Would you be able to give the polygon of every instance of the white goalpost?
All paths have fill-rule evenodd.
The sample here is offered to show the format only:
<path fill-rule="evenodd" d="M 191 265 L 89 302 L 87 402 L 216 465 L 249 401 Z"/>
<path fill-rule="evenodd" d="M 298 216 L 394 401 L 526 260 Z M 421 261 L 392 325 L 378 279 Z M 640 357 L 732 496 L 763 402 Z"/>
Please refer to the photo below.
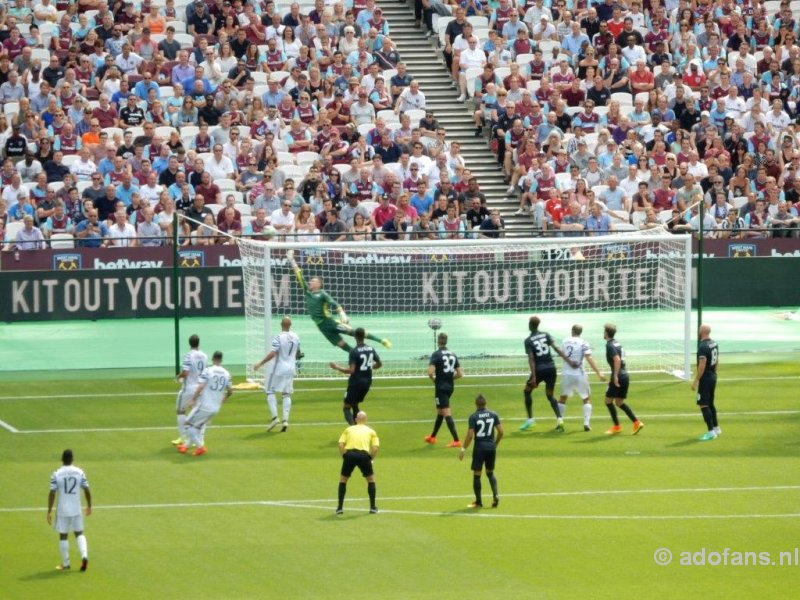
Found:
<path fill-rule="evenodd" d="M 432 325 L 449 334 L 450 344 L 469 375 L 527 374 L 528 364 L 522 348 L 530 315 L 541 316 L 543 329 L 559 342 L 568 336 L 572 325 L 579 322 L 599 361 L 603 362 L 602 325 L 615 322 L 630 371 L 667 372 L 682 378 L 689 373 L 691 300 L 691 236 L 644 232 L 583 238 L 303 243 L 240 239 L 245 295 L 247 377 L 261 383 L 264 373 L 253 373 L 250 366 L 265 356 L 282 315 L 291 315 L 304 355 L 297 377 L 325 378 L 334 376 L 327 363 L 345 359 L 346 354 L 327 339 L 306 312 L 304 295 L 288 258 L 295 259 L 306 281 L 321 276 L 324 289 L 347 311 L 351 328 L 362 327 L 378 339 L 387 338 L 393 343 L 390 350 L 372 341 L 383 361 L 382 376 L 419 376 L 424 373 L 430 353 L 434 350 Z M 341 335 L 350 346 L 351 336 Z"/>

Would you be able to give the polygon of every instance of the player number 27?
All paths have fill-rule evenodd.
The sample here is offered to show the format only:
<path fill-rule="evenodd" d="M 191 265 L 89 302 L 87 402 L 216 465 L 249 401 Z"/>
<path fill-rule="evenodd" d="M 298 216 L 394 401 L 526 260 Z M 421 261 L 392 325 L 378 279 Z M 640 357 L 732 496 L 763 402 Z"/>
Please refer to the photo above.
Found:
<path fill-rule="evenodd" d="M 489 418 L 485 419 L 479 419 L 477 422 L 478 430 L 475 434 L 477 438 L 492 437 L 493 428 L 494 422 L 494 418 Z"/>

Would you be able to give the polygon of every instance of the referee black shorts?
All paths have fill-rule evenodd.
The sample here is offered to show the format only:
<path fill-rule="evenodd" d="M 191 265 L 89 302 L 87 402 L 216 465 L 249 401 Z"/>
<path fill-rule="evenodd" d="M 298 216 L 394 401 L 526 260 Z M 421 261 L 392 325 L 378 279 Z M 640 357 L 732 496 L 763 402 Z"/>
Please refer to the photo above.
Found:
<path fill-rule="evenodd" d="M 365 478 L 370 476 L 374 473 L 372 464 L 372 460 L 368 452 L 357 450 L 347 450 L 343 456 L 341 475 L 349 478 L 357 466 L 360 471 Z"/>
<path fill-rule="evenodd" d="M 474 471 L 480 471 L 484 466 L 487 472 L 493 472 L 495 465 L 496 453 L 496 449 L 486 449 L 476 446 L 473 451 L 471 469 Z"/>

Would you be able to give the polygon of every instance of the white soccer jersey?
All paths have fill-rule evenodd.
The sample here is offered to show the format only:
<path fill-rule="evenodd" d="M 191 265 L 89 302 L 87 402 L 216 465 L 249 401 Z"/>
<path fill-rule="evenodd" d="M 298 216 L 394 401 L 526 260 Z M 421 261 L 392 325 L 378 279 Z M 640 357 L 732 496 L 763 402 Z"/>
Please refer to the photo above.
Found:
<path fill-rule="evenodd" d="M 564 339 L 562 347 L 563 351 L 568 358 L 579 365 L 576 369 L 569 364 L 565 360 L 562 369 L 562 374 L 565 375 L 571 374 L 576 375 L 584 375 L 583 358 L 592 354 L 589 344 L 582 337 L 573 336 L 568 338 Z"/>
<path fill-rule="evenodd" d="M 272 341 L 271 350 L 277 354 L 274 359 L 274 365 L 271 373 L 279 376 L 294 375 L 296 371 L 296 356 L 299 346 L 300 341 L 298 336 L 294 332 L 288 331 L 284 331 L 274 337 Z"/>
<path fill-rule="evenodd" d="M 89 485 L 84 472 L 76 466 L 72 465 L 64 465 L 52 473 L 50 481 L 50 490 L 57 492 L 58 501 L 57 504 L 57 515 L 59 518 L 66 517 L 73 517 L 81 515 L 81 504 L 80 493 L 82 489 L 88 489 Z"/>
<path fill-rule="evenodd" d="M 218 412 L 228 391 L 231 387 L 231 377 L 227 370 L 218 365 L 212 365 L 204 370 L 199 379 L 199 383 L 205 385 L 199 398 L 198 405 L 200 410 L 212 412 Z"/>
<path fill-rule="evenodd" d="M 200 350 L 192 349 L 184 355 L 182 366 L 182 370 L 188 373 L 184 382 L 185 387 L 191 386 L 196 387 L 199 381 L 200 376 L 208 363 L 208 358 L 206 354 Z"/>

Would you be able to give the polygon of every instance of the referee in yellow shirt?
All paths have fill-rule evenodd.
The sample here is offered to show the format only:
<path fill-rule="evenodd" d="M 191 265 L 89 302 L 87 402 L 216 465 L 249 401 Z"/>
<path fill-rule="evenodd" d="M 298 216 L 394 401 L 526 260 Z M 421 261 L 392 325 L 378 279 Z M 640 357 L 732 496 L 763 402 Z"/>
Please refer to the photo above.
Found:
<path fill-rule="evenodd" d="M 367 488 L 370 502 L 370 514 L 376 514 L 378 510 L 375 503 L 376 495 L 376 487 L 372 461 L 377 454 L 379 447 L 379 439 L 375 431 L 366 425 L 367 421 L 367 414 L 361 410 L 356 416 L 356 424 L 347 427 L 340 437 L 338 445 L 340 454 L 343 458 L 340 480 L 338 488 L 338 503 L 336 511 L 337 515 L 343 514 L 343 504 L 346 493 L 347 481 L 357 466 L 368 482 Z"/>

